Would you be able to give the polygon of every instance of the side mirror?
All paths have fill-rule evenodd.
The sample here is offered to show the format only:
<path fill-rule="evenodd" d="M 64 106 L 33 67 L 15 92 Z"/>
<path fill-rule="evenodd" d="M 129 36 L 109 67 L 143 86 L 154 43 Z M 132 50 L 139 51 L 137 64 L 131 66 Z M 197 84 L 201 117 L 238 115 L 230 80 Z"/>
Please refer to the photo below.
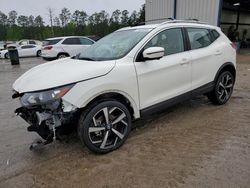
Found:
<path fill-rule="evenodd" d="M 143 57 L 146 59 L 159 59 L 163 57 L 165 53 L 165 49 L 161 47 L 151 47 L 143 51 Z"/>

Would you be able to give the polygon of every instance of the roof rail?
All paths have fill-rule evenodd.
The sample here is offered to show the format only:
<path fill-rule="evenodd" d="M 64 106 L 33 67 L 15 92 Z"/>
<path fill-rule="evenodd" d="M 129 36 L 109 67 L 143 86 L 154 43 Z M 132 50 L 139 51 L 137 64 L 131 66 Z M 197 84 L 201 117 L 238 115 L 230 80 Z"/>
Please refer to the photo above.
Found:
<path fill-rule="evenodd" d="M 203 24 L 207 24 L 209 23 L 201 22 L 197 19 L 189 19 L 183 20 L 169 19 L 168 17 L 169 20 L 162 23 L 159 25 L 163 25 L 171 23 L 192 23 Z"/>

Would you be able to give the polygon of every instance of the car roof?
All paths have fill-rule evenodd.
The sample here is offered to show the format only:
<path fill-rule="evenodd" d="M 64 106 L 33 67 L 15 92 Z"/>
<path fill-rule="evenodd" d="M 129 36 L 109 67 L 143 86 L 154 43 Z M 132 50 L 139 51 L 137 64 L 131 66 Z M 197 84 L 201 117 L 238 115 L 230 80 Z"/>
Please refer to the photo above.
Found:
<path fill-rule="evenodd" d="M 50 40 L 63 39 L 67 38 L 80 37 L 89 38 L 86 36 L 61 36 L 63 37 L 58 37 L 48 38 L 44 40 Z"/>
<path fill-rule="evenodd" d="M 152 29 L 165 27 L 180 26 L 187 26 L 200 27 L 204 27 L 213 29 L 217 29 L 220 27 L 210 25 L 206 23 L 197 21 L 187 20 L 170 20 L 172 21 L 167 21 L 162 23 L 156 24 L 140 25 L 142 26 L 127 27 L 117 30 L 118 31 L 132 30 L 137 29 Z"/>
<path fill-rule="evenodd" d="M 151 24 L 147 25 L 143 25 L 131 27 L 128 27 L 122 28 L 116 31 L 132 30 L 137 29 L 153 29 L 159 26 L 161 24 Z"/>
<path fill-rule="evenodd" d="M 16 42 L 25 41 L 38 41 L 40 40 L 32 39 L 22 39 Z"/>

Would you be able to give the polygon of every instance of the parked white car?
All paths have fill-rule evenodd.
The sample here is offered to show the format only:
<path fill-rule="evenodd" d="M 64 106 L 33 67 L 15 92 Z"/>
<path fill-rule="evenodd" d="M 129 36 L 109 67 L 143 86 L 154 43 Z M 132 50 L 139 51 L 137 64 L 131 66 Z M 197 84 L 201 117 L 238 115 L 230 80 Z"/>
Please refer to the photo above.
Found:
<path fill-rule="evenodd" d="M 30 124 L 27 130 L 36 132 L 47 141 L 40 144 L 48 144 L 58 137 L 63 129 L 75 127 L 82 142 L 93 152 L 106 153 L 117 149 L 125 142 L 131 129 L 132 121 L 139 118 L 158 111 L 195 96 L 204 94 L 215 104 L 220 105 L 225 104 L 229 99 L 233 91 L 236 73 L 236 48 L 218 27 L 195 22 L 175 20 L 155 25 L 148 25 L 121 29 L 103 38 L 74 58 L 68 58 L 40 65 L 30 70 L 16 80 L 13 85 L 14 93 L 13 98 L 20 98 L 21 107 L 14 111 Z"/>
<path fill-rule="evenodd" d="M 9 44 L 7 44 L 7 48 L 14 48 L 25 45 L 30 45 L 28 44 L 32 45 L 36 45 L 41 46 L 42 44 L 42 42 L 37 40 L 26 39 L 22 39 L 24 40 L 21 40 L 17 42 Z"/>
<path fill-rule="evenodd" d="M 18 46 L 15 48 L 19 51 L 18 52 L 19 57 L 39 57 L 41 56 L 41 52 L 42 46 L 38 45 L 27 44 L 29 45 L 24 45 Z M 0 57 L 3 58 L 8 59 L 9 57 L 9 55 L 8 50 L 4 50 L 0 51 Z"/>
<path fill-rule="evenodd" d="M 79 36 L 70 36 L 66 37 L 61 37 L 46 39 L 44 42 L 44 46 L 42 50 L 42 57 L 47 60 L 53 60 L 67 57 L 71 57 L 76 55 L 82 52 L 91 45 L 95 43 L 95 41 L 87 37 Z"/>

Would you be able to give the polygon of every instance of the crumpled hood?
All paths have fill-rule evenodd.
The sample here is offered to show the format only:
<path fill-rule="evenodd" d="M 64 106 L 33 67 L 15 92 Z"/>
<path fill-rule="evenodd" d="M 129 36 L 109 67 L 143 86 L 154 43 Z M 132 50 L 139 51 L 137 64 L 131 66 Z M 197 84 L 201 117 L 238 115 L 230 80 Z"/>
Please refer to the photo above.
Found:
<path fill-rule="evenodd" d="M 108 73 L 112 70 L 115 65 L 115 61 L 87 61 L 68 58 L 64 59 L 42 64 L 31 69 L 25 73 L 14 82 L 13 87 L 14 90 L 20 93 L 29 92 L 48 89 L 69 84 L 93 78 L 102 76 Z"/>

